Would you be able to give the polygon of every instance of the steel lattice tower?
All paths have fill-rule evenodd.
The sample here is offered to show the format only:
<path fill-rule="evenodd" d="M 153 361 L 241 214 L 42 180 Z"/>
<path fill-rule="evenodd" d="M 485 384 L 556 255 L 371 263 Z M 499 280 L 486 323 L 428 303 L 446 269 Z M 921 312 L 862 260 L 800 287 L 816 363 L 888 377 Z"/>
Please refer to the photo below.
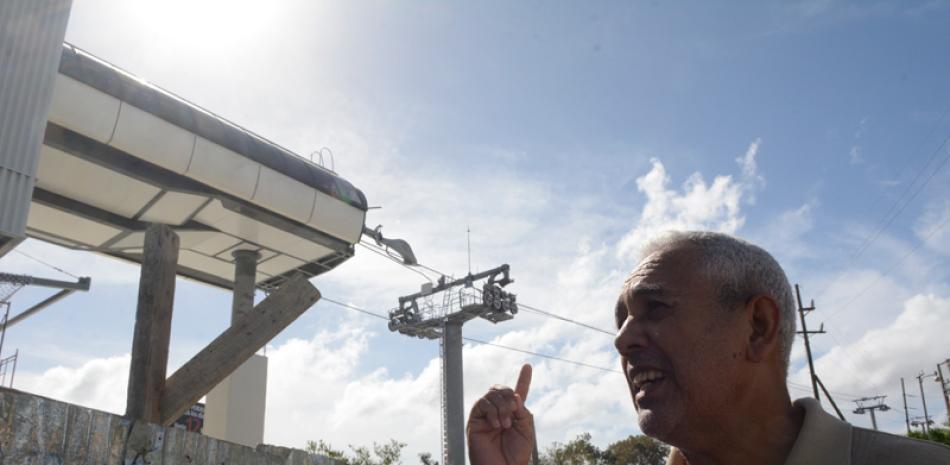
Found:
<path fill-rule="evenodd" d="M 507 292 L 502 288 L 513 282 L 509 275 L 509 266 L 505 264 L 497 268 L 448 282 L 443 276 L 437 284 L 425 284 L 420 292 L 399 298 L 399 307 L 389 313 L 389 330 L 407 335 L 427 339 L 439 339 L 442 372 L 441 381 L 442 452 L 444 465 L 465 465 L 465 448 L 463 390 L 462 329 L 464 323 L 475 318 L 482 318 L 495 323 L 511 319 L 518 311 L 515 295 Z M 486 280 L 480 291 L 475 288 L 475 281 Z M 442 293 L 441 303 L 435 294 Z"/>

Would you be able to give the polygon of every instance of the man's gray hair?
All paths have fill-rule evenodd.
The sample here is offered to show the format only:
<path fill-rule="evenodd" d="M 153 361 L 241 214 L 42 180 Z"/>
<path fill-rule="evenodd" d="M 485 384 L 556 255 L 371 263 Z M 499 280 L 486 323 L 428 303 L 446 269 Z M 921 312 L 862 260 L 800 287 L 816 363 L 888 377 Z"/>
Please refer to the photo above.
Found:
<path fill-rule="evenodd" d="M 744 303 L 751 297 L 764 294 L 772 298 L 778 306 L 780 313 L 779 340 L 781 355 L 787 372 L 790 361 L 790 354 L 796 330 L 796 308 L 790 284 L 784 271 L 772 255 L 760 247 L 738 238 L 722 233 L 706 231 L 671 231 L 647 243 L 641 253 L 644 258 L 656 252 L 669 250 L 685 245 L 695 247 L 701 254 L 699 269 L 703 276 L 713 281 L 717 287 L 719 304 L 724 308 L 733 308 Z"/>

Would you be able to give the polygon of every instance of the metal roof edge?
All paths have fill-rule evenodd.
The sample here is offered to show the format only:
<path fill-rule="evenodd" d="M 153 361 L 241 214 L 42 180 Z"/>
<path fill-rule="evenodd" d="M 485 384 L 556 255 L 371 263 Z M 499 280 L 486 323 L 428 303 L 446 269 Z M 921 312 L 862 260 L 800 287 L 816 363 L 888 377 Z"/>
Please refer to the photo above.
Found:
<path fill-rule="evenodd" d="M 133 75 L 68 43 L 64 43 L 59 69 L 60 73 L 133 105 L 160 118 L 311 187 L 364 211 L 369 207 L 363 192 L 341 177 L 250 131 L 172 93 Z"/>

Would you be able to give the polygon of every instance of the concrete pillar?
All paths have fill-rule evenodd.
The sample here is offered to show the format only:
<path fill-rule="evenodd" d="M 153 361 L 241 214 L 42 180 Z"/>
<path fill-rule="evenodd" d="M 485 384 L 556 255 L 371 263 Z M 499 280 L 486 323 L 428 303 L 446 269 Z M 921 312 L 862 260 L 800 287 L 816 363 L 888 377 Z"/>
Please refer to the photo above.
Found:
<path fill-rule="evenodd" d="M 254 306 L 254 299 L 256 284 L 256 271 L 257 263 L 261 256 L 259 252 L 255 250 L 238 250 L 231 253 L 235 260 L 235 272 L 231 320 L 232 325 L 242 317 L 251 312 Z"/>
<path fill-rule="evenodd" d="M 267 357 L 255 354 L 218 385 L 209 392 L 206 398 L 205 417 L 203 433 L 209 436 L 253 447 L 263 443 L 265 409 L 266 403 Z M 256 267 L 261 255 L 257 250 L 238 250 L 231 253 L 235 260 L 235 272 L 231 319 L 231 325 L 235 324 L 254 309 L 254 297 L 256 285 Z"/>
<path fill-rule="evenodd" d="M 465 422 L 463 382 L 462 341 L 462 322 L 449 321 L 445 323 L 443 336 L 444 358 L 443 391 L 445 395 L 445 433 L 446 447 L 444 461 L 444 465 L 465 465 Z"/>
<path fill-rule="evenodd" d="M 24 239 L 41 145 L 43 140 L 54 85 L 62 53 L 62 47 L 72 0 L 1 0 L 0 5 L 0 257 Z"/>
<path fill-rule="evenodd" d="M 205 435 L 251 447 L 255 447 L 263 442 L 266 392 L 267 358 L 260 355 L 255 354 L 206 395 L 205 419 L 202 431 Z"/>

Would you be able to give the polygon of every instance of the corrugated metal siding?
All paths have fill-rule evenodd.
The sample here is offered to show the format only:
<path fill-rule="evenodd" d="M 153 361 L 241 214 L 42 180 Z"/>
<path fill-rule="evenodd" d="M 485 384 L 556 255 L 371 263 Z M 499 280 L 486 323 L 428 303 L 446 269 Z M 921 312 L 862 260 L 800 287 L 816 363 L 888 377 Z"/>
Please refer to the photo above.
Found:
<path fill-rule="evenodd" d="M 24 238 L 26 224 L 34 182 L 34 177 L 0 167 L 0 237 L 12 238 L 18 241 Z M 7 252 L 5 246 L 1 255 Z"/>
<path fill-rule="evenodd" d="M 2 0 L 0 4 L 0 235 L 19 238 L 24 235 L 39 154 L 52 95 L 53 84 L 56 77 L 71 4 L 71 0 Z"/>

